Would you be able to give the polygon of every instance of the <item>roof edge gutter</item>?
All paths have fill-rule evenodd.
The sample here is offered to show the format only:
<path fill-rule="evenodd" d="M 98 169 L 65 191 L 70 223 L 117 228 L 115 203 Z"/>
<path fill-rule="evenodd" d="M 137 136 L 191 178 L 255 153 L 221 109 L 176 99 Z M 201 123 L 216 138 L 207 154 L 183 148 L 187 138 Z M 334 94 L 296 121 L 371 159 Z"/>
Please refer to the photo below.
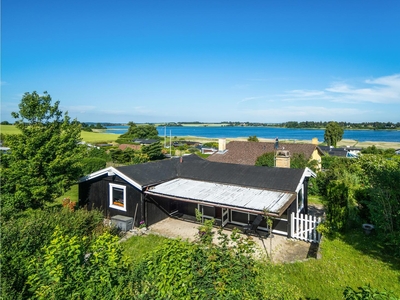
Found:
<path fill-rule="evenodd" d="M 259 214 L 267 215 L 273 217 L 280 217 L 283 213 L 284 211 L 280 212 L 279 214 L 275 213 L 267 212 L 266 214 L 264 211 L 258 210 L 252 210 L 240 208 L 241 207 L 222 205 L 217 203 L 205 201 L 197 200 L 186 198 L 175 197 L 173 196 L 162 194 L 154 193 L 150 191 L 145 191 L 146 194 L 154 196 L 162 197 L 174 200 L 186 202 L 199 204 L 209 206 L 211 205 L 217 207 L 229 209 L 233 209 L 237 211 L 248 213 Z"/>

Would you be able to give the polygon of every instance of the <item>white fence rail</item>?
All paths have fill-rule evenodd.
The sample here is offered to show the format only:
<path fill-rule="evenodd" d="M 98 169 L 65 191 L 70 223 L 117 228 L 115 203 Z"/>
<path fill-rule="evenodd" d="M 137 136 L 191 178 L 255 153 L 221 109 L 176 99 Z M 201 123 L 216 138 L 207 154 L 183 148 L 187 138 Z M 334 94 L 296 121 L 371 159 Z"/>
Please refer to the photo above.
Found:
<path fill-rule="evenodd" d="M 303 240 L 309 242 L 319 243 L 321 239 L 321 234 L 317 232 L 316 228 L 319 223 L 321 223 L 321 218 L 305 214 L 297 213 L 292 212 L 291 217 L 291 237 L 297 239 Z"/>

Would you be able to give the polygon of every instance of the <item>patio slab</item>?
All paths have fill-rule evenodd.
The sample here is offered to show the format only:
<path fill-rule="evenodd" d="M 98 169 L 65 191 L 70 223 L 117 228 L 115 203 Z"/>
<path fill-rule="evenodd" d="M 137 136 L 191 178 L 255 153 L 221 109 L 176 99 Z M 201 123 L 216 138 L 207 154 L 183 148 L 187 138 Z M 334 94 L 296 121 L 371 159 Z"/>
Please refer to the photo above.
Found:
<path fill-rule="evenodd" d="M 270 259 L 275 263 L 285 263 L 298 261 L 302 261 L 310 257 L 315 258 L 317 245 L 298 240 L 291 239 L 275 234 L 273 238 L 265 238 L 265 233 L 261 231 L 262 237 L 259 237 L 255 235 L 250 236 L 256 244 L 257 251 L 256 254 L 259 257 L 266 257 Z M 180 238 L 185 240 L 194 241 L 200 224 L 182 220 L 171 218 L 167 218 L 151 226 L 148 233 L 158 234 L 170 238 Z M 230 235 L 231 231 L 225 229 L 223 233 Z M 217 227 L 212 230 L 217 233 Z M 216 237 L 214 242 L 217 242 Z"/>

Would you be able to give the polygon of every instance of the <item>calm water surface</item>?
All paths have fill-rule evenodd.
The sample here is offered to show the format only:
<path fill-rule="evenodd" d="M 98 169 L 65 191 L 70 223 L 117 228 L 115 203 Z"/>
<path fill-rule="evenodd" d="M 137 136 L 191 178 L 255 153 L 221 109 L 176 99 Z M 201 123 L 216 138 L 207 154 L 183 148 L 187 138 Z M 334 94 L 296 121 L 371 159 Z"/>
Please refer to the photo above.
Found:
<path fill-rule="evenodd" d="M 264 138 L 273 139 L 279 136 L 279 139 L 292 140 L 310 140 L 315 137 L 320 141 L 324 141 L 324 130 L 320 129 L 295 129 L 281 128 L 259 127 L 194 127 L 187 126 L 182 127 L 157 127 L 160 136 L 164 136 L 164 132 L 168 136 L 192 136 L 208 138 L 245 138 L 256 135 L 259 138 Z M 367 141 L 400 142 L 400 131 L 378 130 L 345 130 L 344 133 L 343 139 L 350 139 L 362 142 Z M 123 134 L 127 132 L 128 126 L 108 126 L 106 132 L 108 133 Z"/>

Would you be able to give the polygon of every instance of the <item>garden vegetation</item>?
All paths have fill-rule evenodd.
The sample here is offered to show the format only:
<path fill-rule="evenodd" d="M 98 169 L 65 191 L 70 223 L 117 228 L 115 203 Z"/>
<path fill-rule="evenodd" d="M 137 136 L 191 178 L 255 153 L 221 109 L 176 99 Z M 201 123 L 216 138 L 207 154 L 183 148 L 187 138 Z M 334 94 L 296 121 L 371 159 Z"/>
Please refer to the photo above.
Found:
<path fill-rule="evenodd" d="M 400 290 L 398 284 L 400 262 L 400 159 L 388 154 L 365 154 L 358 159 L 339 159 L 328 157 L 323 159 L 324 172 L 320 172 L 310 187 L 311 192 L 322 197 L 326 210 L 326 221 L 318 227 L 326 240 L 321 244 L 323 259 L 276 266 L 266 259 L 255 258 L 253 241 L 234 230 L 229 236 L 219 230 L 216 237 L 219 242 L 213 244 L 213 220 L 208 220 L 200 226 L 194 242 L 152 236 L 136 237 L 122 243 L 117 228 L 104 225 L 102 212 L 79 207 L 79 203 L 63 198 L 62 204 L 49 206 L 83 175 L 102 167 L 112 158 L 103 150 L 80 144 L 80 123 L 64 114 L 58 108 L 59 102 L 51 103 L 51 97 L 45 92 L 42 96 L 35 92 L 23 94 L 19 113 L 13 113 L 20 135 L 5 137 L 12 152 L 1 154 L 1 256 L 1 299 L 307 299 L 395 299 Z M 362 223 L 374 223 L 375 231 L 369 237 L 359 232 Z M 304 167 L 305 159 L 299 158 L 298 167 Z"/>

